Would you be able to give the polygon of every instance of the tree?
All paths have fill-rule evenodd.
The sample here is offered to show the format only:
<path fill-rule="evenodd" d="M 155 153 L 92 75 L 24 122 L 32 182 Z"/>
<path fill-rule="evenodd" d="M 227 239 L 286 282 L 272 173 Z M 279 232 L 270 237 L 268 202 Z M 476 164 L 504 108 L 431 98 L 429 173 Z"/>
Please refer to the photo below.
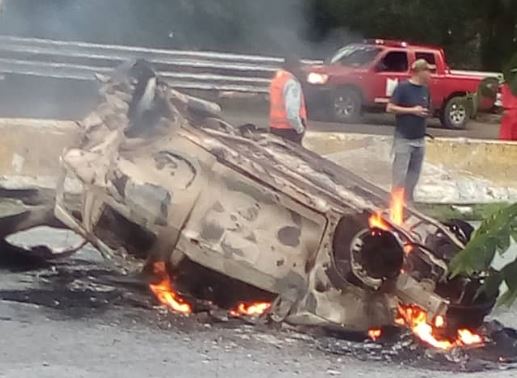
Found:
<path fill-rule="evenodd" d="M 437 44 L 445 47 L 452 62 L 467 67 L 481 64 L 486 69 L 501 70 L 517 46 L 516 30 L 517 18 L 517 1 L 511 0 L 395 0 L 388 1 L 380 0 L 370 0 L 366 2 L 359 0 L 309 0 L 312 4 L 312 13 L 316 18 L 314 29 L 322 38 L 336 28 L 346 28 L 362 36 L 372 38 L 392 38 Z"/>
<path fill-rule="evenodd" d="M 451 62 L 457 67 L 501 70 L 517 47 L 517 0 L 265 0 L 81 0 L 5 0 L 5 10 L 0 23 L 0 32 L 36 37 L 176 48 L 214 50 L 277 55 L 293 52 L 309 57 L 320 58 L 350 41 L 365 38 L 392 38 L 444 46 Z"/>
<path fill-rule="evenodd" d="M 485 291 L 490 295 L 496 294 L 504 281 L 509 289 L 500 297 L 499 302 L 502 305 L 512 305 L 517 299 L 517 259 L 510 263 L 500 270 L 496 270 L 492 266 L 496 253 L 503 255 L 509 250 L 512 240 L 517 243 L 517 203 L 499 211 L 484 221 L 464 250 L 459 253 L 451 262 L 451 272 L 452 276 L 464 275 L 479 275 L 485 279 L 485 283 L 481 290 Z"/>
<path fill-rule="evenodd" d="M 505 82 L 508 83 L 511 90 L 514 95 L 517 96 L 517 53 L 515 53 L 507 63 L 504 68 L 503 70 L 504 78 Z"/>
<path fill-rule="evenodd" d="M 476 0 L 470 2 L 472 7 L 475 11 L 475 16 L 479 21 L 481 41 L 481 55 L 483 64 L 486 69 L 501 70 L 511 57 L 517 48 L 517 2 L 513 0 Z"/>

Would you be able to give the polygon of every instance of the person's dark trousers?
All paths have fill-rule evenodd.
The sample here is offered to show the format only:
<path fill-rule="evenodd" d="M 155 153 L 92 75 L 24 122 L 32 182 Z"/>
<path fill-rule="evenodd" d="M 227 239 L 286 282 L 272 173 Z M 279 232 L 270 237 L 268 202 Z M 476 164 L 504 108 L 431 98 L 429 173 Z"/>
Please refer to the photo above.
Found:
<path fill-rule="evenodd" d="M 404 188 L 406 200 L 410 203 L 412 203 L 414 199 L 414 192 L 420 178 L 425 154 L 425 147 L 423 143 L 413 143 L 407 140 L 395 140 L 394 151 L 393 171 L 392 184 L 392 190 Z"/>
<path fill-rule="evenodd" d="M 286 139 L 297 144 L 302 145 L 302 142 L 304 137 L 304 133 L 298 133 L 296 130 L 292 129 L 285 129 L 271 128 L 270 131 L 271 133 L 276 135 L 284 139 Z"/>

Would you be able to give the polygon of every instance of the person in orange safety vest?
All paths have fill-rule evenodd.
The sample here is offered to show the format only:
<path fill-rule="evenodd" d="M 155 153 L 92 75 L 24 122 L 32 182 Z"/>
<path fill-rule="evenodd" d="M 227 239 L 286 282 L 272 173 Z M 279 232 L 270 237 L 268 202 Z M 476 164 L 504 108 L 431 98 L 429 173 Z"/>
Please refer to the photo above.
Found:
<path fill-rule="evenodd" d="M 511 141 L 517 141 L 517 95 L 513 93 L 512 89 L 510 87 L 513 83 L 514 87 L 516 83 L 517 69 L 515 69 L 510 71 L 511 77 L 507 78 L 507 82 L 502 87 L 502 105 L 504 109 L 504 115 L 501 121 L 500 136 L 498 137 L 502 140 Z"/>
<path fill-rule="evenodd" d="M 301 84 L 296 76 L 300 69 L 301 65 L 299 59 L 292 57 L 286 58 L 282 67 L 275 75 L 271 83 L 269 94 L 270 94 L 270 131 L 274 134 L 298 144 L 302 144 L 307 122 L 307 111 L 305 101 Z"/>

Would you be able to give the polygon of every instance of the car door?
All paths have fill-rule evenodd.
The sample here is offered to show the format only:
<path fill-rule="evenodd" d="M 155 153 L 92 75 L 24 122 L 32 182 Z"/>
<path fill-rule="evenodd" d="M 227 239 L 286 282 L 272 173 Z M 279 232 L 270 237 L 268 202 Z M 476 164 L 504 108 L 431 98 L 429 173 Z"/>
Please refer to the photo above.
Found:
<path fill-rule="evenodd" d="M 374 65 L 372 74 L 369 80 L 369 85 L 371 92 L 369 98 L 373 99 L 373 105 L 387 104 L 392 95 L 395 88 L 400 82 L 409 78 L 410 74 L 410 69 L 409 56 L 406 50 L 401 49 L 399 50 L 389 50 L 379 58 L 378 62 Z"/>

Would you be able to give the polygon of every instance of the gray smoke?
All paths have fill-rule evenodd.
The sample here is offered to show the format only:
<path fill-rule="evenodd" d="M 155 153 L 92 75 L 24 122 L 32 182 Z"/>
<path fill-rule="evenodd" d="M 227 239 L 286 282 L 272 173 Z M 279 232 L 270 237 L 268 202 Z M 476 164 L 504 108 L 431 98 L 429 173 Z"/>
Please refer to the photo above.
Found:
<path fill-rule="evenodd" d="M 350 41 L 350 32 L 336 31 L 323 40 L 311 38 L 311 15 L 307 0 L 5 0 L 5 10 L 0 21 L 0 33 L 23 36 L 117 44 L 137 45 L 195 50 L 211 50 L 278 55 L 294 53 L 310 57 L 320 57 Z"/>

